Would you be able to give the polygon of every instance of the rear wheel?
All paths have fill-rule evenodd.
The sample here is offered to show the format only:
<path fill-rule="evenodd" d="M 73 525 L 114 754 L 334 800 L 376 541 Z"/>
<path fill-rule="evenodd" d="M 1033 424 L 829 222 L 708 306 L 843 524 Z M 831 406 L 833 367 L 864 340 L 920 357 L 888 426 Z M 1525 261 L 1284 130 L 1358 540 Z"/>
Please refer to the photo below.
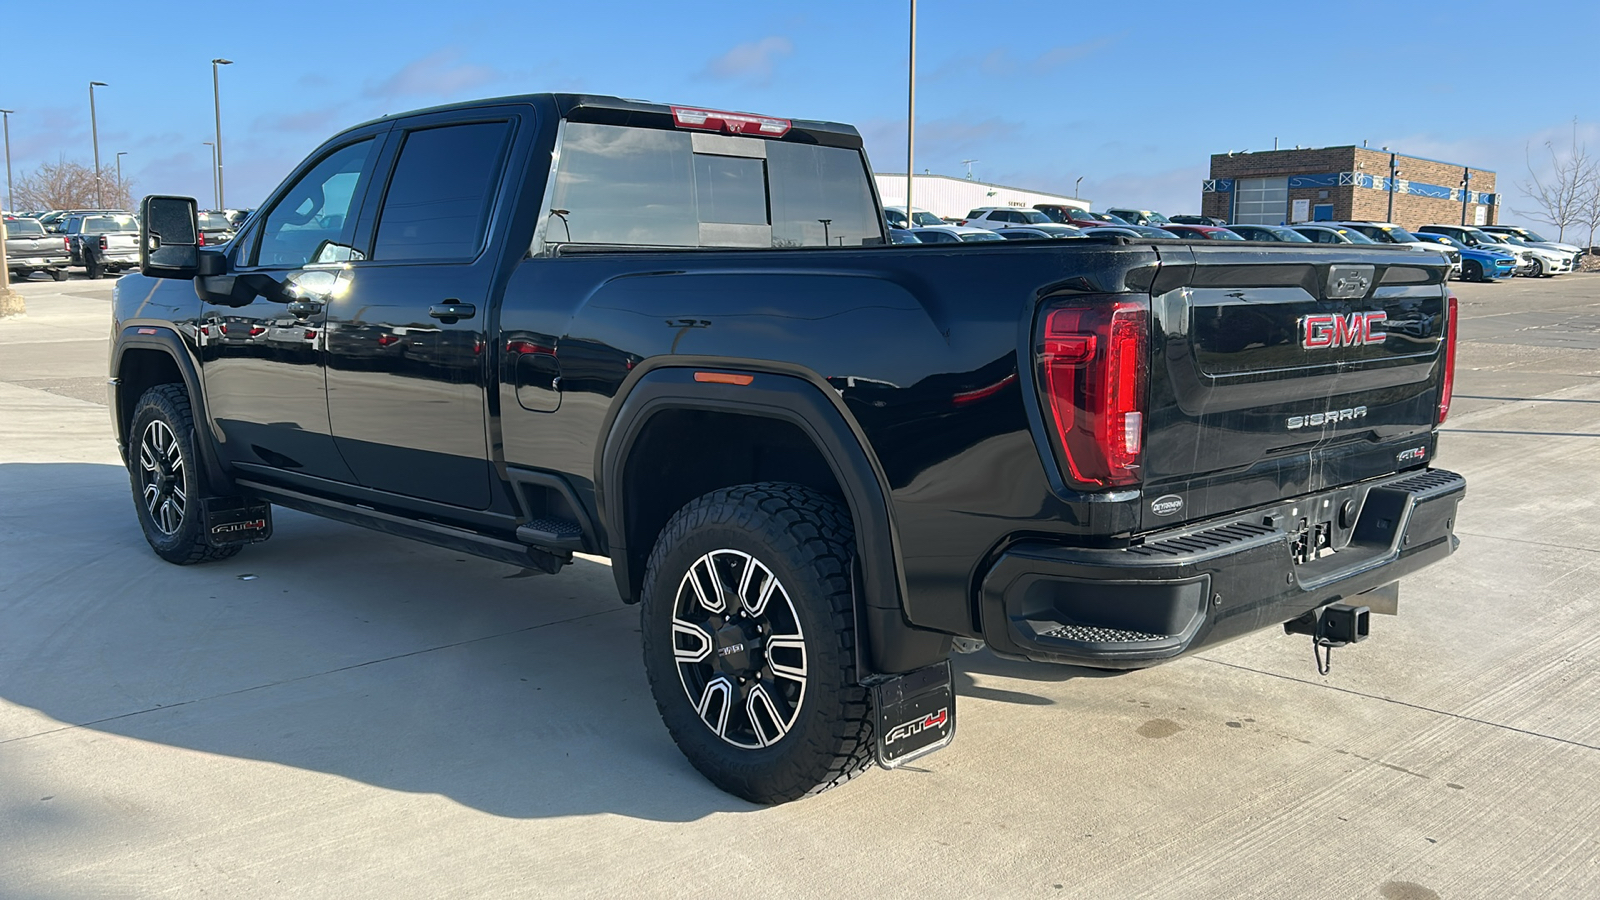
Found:
<path fill-rule="evenodd" d="M 66 280 L 68 276 L 68 271 L 64 268 L 58 268 L 50 270 L 50 274 L 53 279 L 58 282 Z"/>
<path fill-rule="evenodd" d="M 206 494 L 205 477 L 196 448 L 192 414 L 188 396 L 180 384 L 164 384 L 150 388 L 138 399 L 130 424 L 128 453 L 131 487 L 140 525 L 151 548 L 165 561 L 181 565 L 225 559 L 235 555 L 243 545 L 211 546 L 205 533 L 202 499 Z"/>
<path fill-rule="evenodd" d="M 646 571 L 642 611 L 645 664 L 658 709 L 673 739 L 694 767 L 721 789 L 756 803 L 781 803 L 821 791 L 861 774 L 871 763 L 871 721 L 867 691 L 856 684 L 854 665 L 854 618 L 850 582 L 853 535 L 849 514 L 838 501 L 797 484 L 759 483 L 716 491 L 692 501 L 671 519 L 657 541 Z"/>

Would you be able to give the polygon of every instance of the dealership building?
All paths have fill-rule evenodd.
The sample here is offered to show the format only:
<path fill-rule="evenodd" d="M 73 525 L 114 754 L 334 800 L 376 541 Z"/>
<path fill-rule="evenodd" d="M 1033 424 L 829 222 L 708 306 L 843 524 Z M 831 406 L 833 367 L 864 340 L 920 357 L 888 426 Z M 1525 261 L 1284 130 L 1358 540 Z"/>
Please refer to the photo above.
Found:
<path fill-rule="evenodd" d="M 915 176 L 912 201 L 914 206 L 947 219 L 963 218 L 971 210 L 981 207 L 1030 208 L 1037 204 L 1053 204 L 1074 206 L 1086 210 L 1090 208 L 1089 201 L 968 179 L 941 175 L 925 174 Z M 905 206 L 906 178 L 905 173 L 876 173 L 875 178 L 882 203 L 887 207 Z"/>
<path fill-rule="evenodd" d="M 1203 183 L 1202 214 L 1241 224 L 1280 224 L 1307 221 L 1391 221 L 1406 227 L 1447 223 L 1496 224 L 1500 203 L 1494 171 L 1364 147 L 1344 146 L 1216 154 L 1211 157 L 1210 178 Z"/>

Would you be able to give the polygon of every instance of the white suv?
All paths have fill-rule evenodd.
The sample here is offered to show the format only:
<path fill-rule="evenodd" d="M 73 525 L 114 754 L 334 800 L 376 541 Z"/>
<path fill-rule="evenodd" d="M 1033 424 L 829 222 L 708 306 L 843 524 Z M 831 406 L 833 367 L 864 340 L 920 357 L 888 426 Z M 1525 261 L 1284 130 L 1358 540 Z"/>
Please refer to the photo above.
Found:
<path fill-rule="evenodd" d="M 1036 209 L 1001 207 L 982 207 L 971 210 L 960 224 L 995 231 L 1011 227 L 1035 227 L 1054 224 L 1048 215 Z"/>

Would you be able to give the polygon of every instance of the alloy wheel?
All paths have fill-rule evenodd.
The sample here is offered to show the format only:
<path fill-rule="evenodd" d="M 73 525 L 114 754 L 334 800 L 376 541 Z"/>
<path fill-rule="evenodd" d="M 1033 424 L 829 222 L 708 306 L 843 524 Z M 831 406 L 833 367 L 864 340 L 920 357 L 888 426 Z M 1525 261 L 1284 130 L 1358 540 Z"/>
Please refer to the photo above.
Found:
<path fill-rule="evenodd" d="M 728 548 L 705 553 L 688 568 L 675 593 L 672 617 L 672 649 L 680 681 L 700 721 L 723 741 L 742 750 L 772 747 L 793 728 L 804 702 L 807 684 L 807 652 L 804 636 L 792 599 L 773 571 L 749 554 Z"/>
<path fill-rule="evenodd" d="M 141 495 L 153 524 L 161 534 L 171 537 L 182 528 L 186 511 L 185 475 L 182 455 L 176 435 L 163 421 L 151 421 L 141 436 L 139 454 Z"/>

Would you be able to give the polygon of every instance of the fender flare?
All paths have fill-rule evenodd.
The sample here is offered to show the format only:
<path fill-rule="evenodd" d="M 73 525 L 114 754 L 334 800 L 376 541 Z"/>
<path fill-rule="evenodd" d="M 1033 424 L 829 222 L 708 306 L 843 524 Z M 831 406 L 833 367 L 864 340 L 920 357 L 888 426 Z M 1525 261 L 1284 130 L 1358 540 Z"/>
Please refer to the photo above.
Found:
<path fill-rule="evenodd" d="M 182 337 L 169 324 L 125 324 L 117 336 L 112 352 L 111 366 L 112 380 L 111 412 L 114 438 L 126 464 L 128 435 L 124 433 L 123 402 L 127 401 L 130 408 L 139 398 L 123 396 L 124 387 L 121 374 L 126 353 L 130 350 L 151 350 L 163 353 L 172 359 L 183 381 L 196 425 L 195 434 L 196 444 L 213 490 L 232 486 L 232 478 L 221 466 L 220 455 L 216 449 L 198 366 Z"/>
<path fill-rule="evenodd" d="M 913 628 L 904 621 L 902 601 L 906 588 L 886 477 L 861 430 L 830 385 L 803 368 L 765 361 L 673 356 L 654 364 L 640 364 L 621 387 L 602 427 L 603 438 L 597 447 L 595 489 L 596 505 L 611 553 L 613 573 L 623 598 L 635 599 L 644 573 L 632 571 L 627 544 L 626 513 L 621 486 L 630 451 L 652 416 L 667 410 L 695 409 L 777 419 L 798 427 L 821 453 L 842 488 L 856 528 L 857 622 L 866 635 L 869 658 L 860 660 L 859 673 L 905 671 L 947 656 L 950 636 Z M 710 370 L 754 375 L 747 385 L 698 382 L 694 372 Z"/>

